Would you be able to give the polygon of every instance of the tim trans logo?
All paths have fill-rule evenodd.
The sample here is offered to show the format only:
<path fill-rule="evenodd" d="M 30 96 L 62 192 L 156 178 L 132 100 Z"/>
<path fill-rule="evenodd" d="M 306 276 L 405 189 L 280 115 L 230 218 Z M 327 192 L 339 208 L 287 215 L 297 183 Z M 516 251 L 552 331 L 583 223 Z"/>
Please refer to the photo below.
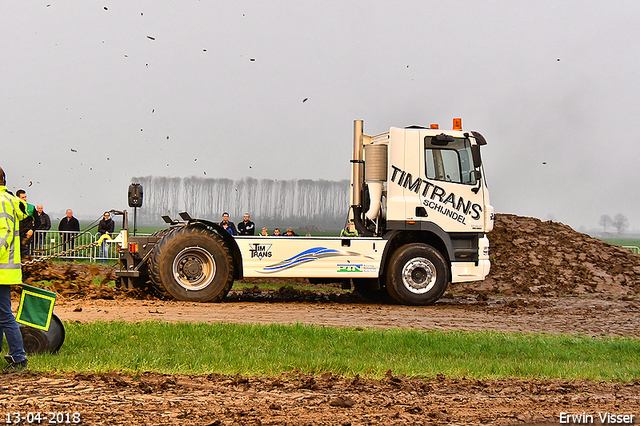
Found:
<path fill-rule="evenodd" d="M 363 264 L 337 264 L 338 268 L 337 272 L 363 272 L 362 268 Z"/>
<path fill-rule="evenodd" d="M 430 182 L 419 177 L 414 179 L 411 173 L 405 171 L 391 164 L 393 171 L 390 181 L 395 183 L 401 187 L 413 192 L 421 195 L 423 199 L 422 204 L 426 207 L 465 225 L 467 216 L 474 220 L 479 220 L 482 216 L 483 207 L 479 204 L 464 200 L 463 196 L 457 196 L 454 192 L 447 193 L 446 189 Z"/>
<path fill-rule="evenodd" d="M 272 245 L 273 244 L 261 244 L 255 243 L 250 245 L 251 248 L 249 250 L 251 254 L 251 258 L 258 258 L 260 261 L 264 258 L 271 258 L 273 254 L 270 250 Z"/>

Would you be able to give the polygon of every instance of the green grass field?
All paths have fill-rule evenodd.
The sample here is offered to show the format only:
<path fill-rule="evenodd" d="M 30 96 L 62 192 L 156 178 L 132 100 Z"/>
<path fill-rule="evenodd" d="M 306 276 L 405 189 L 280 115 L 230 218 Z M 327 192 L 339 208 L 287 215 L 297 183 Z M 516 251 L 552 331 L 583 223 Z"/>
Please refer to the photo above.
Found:
<path fill-rule="evenodd" d="M 223 324 L 147 322 L 139 323 L 113 322 L 65 323 L 66 339 L 58 354 L 31 355 L 29 367 L 34 372 L 97 372 L 120 371 L 135 374 L 145 371 L 173 374 L 238 374 L 246 376 L 279 376 L 282 372 L 297 371 L 315 374 L 329 371 L 335 374 L 381 378 L 389 368 L 397 375 L 430 379 L 439 373 L 449 377 L 492 379 L 507 377 L 581 379 L 628 382 L 640 379 L 640 339 L 490 332 L 432 331 L 361 328 L 337 328 L 296 324 L 292 325 Z"/>
<path fill-rule="evenodd" d="M 608 243 L 620 246 L 631 246 L 640 247 L 640 239 L 634 238 L 600 238 L 604 241 L 608 242 Z"/>

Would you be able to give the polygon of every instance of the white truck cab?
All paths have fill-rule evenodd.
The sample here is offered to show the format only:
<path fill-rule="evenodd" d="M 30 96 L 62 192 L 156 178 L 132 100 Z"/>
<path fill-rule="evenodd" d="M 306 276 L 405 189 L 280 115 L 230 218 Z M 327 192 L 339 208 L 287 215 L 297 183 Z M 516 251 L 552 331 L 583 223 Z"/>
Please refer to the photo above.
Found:
<path fill-rule="evenodd" d="M 450 283 L 484 280 L 490 270 L 488 233 L 493 229 L 493 208 L 490 204 L 479 149 L 487 142 L 478 132 L 462 130 L 461 119 L 454 119 L 453 130 L 440 130 L 437 125 L 426 127 L 391 128 L 388 132 L 373 136 L 363 134 L 363 121 L 355 120 L 351 184 L 351 203 L 347 227 L 339 237 L 231 236 L 216 223 L 181 214 L 187 222 L 177 223 L 156 237 L 145 240 L 146 251 L 134 254 L 122 249 L 121 262 L 125 267 L 116 273 L 130 284 L 144 274 L 143 263 L 153 284 L 180 300 L 219 301 L 229 292 L 234 279 L 245 277 L 302 277 L 320 281 L 339 281 L 365 295 L 373 296 L 388 295 L 400 303 L 418 305 L 431 304 L 440 298 Z"/>

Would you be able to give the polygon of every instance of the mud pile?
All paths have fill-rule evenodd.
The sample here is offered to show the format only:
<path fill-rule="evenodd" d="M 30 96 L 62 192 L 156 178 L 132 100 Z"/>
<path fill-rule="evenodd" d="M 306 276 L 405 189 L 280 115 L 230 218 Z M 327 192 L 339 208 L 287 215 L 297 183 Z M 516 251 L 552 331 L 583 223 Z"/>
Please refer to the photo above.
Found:
<path fill-rule="evenodd" d="M 624 248 L 610 244 L 575 231 L 570 227 L 561 223 L 507 214 L 497 214 L 494 229 L 489 235 L 490 245 L 491 271 L 487 279 L 480 283 L 455 284 L 452 288 L 452 292 L 467 292 L 483 295 L 493 294 L 554 296 L 588 294 L 599 294 L 609 296 L 632 296 L 640 294 L 640 255 L 635 254 Z"/>
<path fill-rule="evenodd" d="M 580 233 L 561 223 L 507 214 L 497 214 L 494 229 L 489 235 L 492 267 L 489 277 L 481 282 L 455 284 L 449 288 L 448 296 L 471 294 L 481 298 L 493 295 L 509 295 L 559 296 L 566 295 L 595 294 L 607 297 L 630 297 L 640 294 L 640 255 Z M 43 280 L 52 281 L 54 290 L 61 296 L 73 298 L 110 299 L 130 298 L 147 299 L 158 297 L 138 290 L 131 290 L 109 287 L 104 284 L 114 279 L 114 267 L 70 263 L 66 264 L 38 263 L 22 267 L 26 284 Z M 232 291 L 226 300 L 243 301 L 265 300 L 330 301 L 345 298 L 354 303 L 354 296 L 340 295 L 328 296 L 324 293 L 294 290 L 286 285 L 294 282 L 300 285 L 305 279 L 248 279 L 241 282 L 247 285 L 245 289 Z M 259 290 L 254 286 L 258 282 L 270 281 L 275 284 L 282 284 L 282 289 L 271 291 Z"/>
<path fill-rule="evenodd" d="M 23 283 L 40 287 L 38 281 L 48 281 L 52 284 L 46 289 L 56 292 L 59 297 L 85 299 L 123 299 L 128 298 L 145 299 L 151 297 L 136 289 L 128 290 L 105 285 L 110 281 L 115 279 L 115 267 L 70 263 L 58 263 L 43 262 L 23 265 Z M 20 291 L 15 287 L 14 290 Z"/>

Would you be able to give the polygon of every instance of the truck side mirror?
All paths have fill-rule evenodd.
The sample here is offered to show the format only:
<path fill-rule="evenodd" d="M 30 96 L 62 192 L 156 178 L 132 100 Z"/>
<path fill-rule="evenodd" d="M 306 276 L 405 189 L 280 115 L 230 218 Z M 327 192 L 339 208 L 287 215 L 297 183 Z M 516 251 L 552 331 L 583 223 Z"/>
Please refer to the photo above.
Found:
<path fill-rule="evenodd" d="M 480 146 L 488 145 L 486 139 L 478 132 L 473 131 L 471 132 L 476 141 L 476 145 L 472 145 L 472 152 L 474 164 L 475 167 L 480 167 L 481 165 Z"/>
<path fill-rule="evenodd" d="M 476 168 L 480 167 L 481 165 L 480 145 L 472 145 L 471 148 L 474 166 Z"/>

